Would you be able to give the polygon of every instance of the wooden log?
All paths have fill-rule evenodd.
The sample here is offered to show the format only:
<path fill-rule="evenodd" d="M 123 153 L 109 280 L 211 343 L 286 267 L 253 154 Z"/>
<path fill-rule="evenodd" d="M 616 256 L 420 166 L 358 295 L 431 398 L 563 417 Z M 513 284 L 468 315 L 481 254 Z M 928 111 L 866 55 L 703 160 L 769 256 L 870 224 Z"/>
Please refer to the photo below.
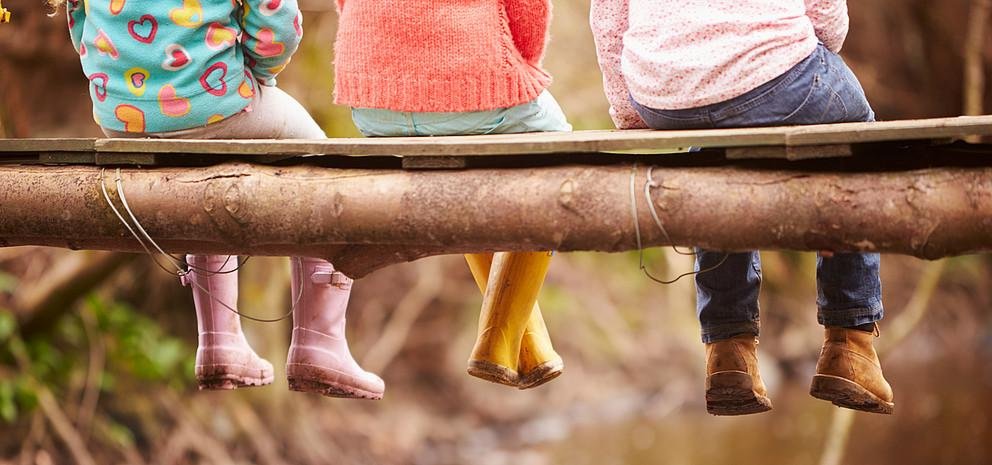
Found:
<path fill-rule="evenodd" d="M 654 224 L 643 193 L 648 167 L 616 166 L 570 166 L 523 169 L 478 169 L 460 171 L 347 170 L 300 166 L 279 168 L 235 163 L 200 169 L 164 168 L 122 170 L 122 184 L 129 204 L 149 234 L 169 252 L 318 256 L 332 260 L 347 274 L 357 278 L 379 267 L 432 255 L 500 250 L 623 251 L 636 248 L 631 192 L 631 176 L 643 246 L 694 245 L 727 250 L 770 249 L 895 252 L 930 259 L 992 249 L 992 167 L 914 169 L 896 172 L 820 172 L 732 167 L 654 167 L 651 196 L 668 237 Z M 104 201 L 101 189 L 101 175 L 115 204 L 121 209 L 113 171 L 90 167 L 0 166 L 0 246 L 43 245 L 80 249 L 136 251 L 142 250 Z"/>

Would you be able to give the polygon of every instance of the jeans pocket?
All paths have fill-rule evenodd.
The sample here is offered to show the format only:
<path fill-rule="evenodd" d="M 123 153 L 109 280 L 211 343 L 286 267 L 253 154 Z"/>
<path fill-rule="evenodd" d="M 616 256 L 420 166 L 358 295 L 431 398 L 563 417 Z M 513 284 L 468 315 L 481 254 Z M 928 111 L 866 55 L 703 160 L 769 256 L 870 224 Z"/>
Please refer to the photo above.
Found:
<path fill-rule="evenodd" d="M 829 123 L 846 121 L 848 117 L 848 110 L 843 98 L 833 88 L 827 81 L 825 73 L 817 73 L 813 78 L 809 89 L 803 102 L 789 114 L 783 118 L 782 122 L 788 124 L 812 124 Z"/>
<path fill-rule="evenodd" d="M 861 122 L 874 120 L 874 114 L 858 79 L 838 55 L 834 54 L 828 58 L 828 77 L 827 81 L 845 107 L 846 113 L 843 118 L 831 122 Z"/>

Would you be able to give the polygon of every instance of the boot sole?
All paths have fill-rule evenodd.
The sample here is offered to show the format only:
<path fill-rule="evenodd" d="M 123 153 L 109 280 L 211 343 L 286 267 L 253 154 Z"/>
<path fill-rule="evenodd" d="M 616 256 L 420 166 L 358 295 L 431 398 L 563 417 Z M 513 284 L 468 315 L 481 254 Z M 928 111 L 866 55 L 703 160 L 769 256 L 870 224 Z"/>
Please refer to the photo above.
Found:
<path fill-rule="evenodd" d="M 375 400 L 382 400 L 384 392 L 380 391 L 373 391 L 356 386 L 354 382 L 350 383 L 341 381 L 352 377 L 351 375 L 329 368 L 301 363 L 287 363 L 286 367 L 289 389 L 293 391 L 316 393 L 329 397 Z"/>
<path fill-rule="evenodd" d="M 323 382 L 299 378 L 288 378 L 289 389 L 292 391 L 313 393 L 317 393 L 327 397 L 356 399 L 379 400 L 383 399 L 383 393 L 378 393 L 337 383 L 329 382 Z"/>
<path fill-rule="evenodd" d="M 469 375 L 498 384 L 514 387 L 518 387 L 519 383 L 519 377 L 516 371 L 488 361 L 482 360 L 470 360 L 468 364 L 467 371 Z"/>
<path fill-rule="evenodd" d="M 522 390 L 535 388 L 555 379 L 563 373 L 564 368 L 564 364 L 562 360 L 555 360 L 540 364 L 532 370 L 519 376 L 518 385 L 518 389 Z"/>
<path fill-rule="evenodd" d="M 708 376 L 706 382 L 706 407 L 709 414 L 720 416 L 733 416 L 760 413 L 772 410 L 771 400 L 754 392 L 752 379 L 750 375 L 744 372 L 736 371 L 714 373 Z"/>
<path fill-rule="evenodd" d="M 828 401 L 839 407 L 872 413 L 885 414 L 894 414 L 894 403 L 884 401 L 860 385 L 845 378 L 829 375 L 816 374 L 813 378 L 810 389 L 810 395 L 816 398 Z"/>
<path fill-rule="evenodd" d="M 253 376 L 249 374 L 244 374 L 245 371 L 258 371 L 249 369 L 239 365 L 202 365 L 194 367 L 199 390 L 232 390 L 244 387 L 253 387 L 262 386 L 270 384 L 274 381 L 274 374 L 268 373 L 262 373 L 262 376 Z"/>

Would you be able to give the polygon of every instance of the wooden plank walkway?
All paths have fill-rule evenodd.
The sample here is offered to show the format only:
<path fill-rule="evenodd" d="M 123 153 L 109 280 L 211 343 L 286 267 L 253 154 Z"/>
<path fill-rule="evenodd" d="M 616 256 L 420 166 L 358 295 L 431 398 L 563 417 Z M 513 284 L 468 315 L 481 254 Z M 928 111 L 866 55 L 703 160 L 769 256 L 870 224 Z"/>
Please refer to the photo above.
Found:
<path fill-rule="evenodd" d="M 946 142 L 973 136 L 992 136 L 992 115 L 981 116 L 880 122 L 781 127 L 674 131 L 579 131 L 571 133 L 543 133 L 473 136 L 382 138 L 342 138 L 321 140 L 214 140 L 92 139 L 0 139 L 0 163 L 15 161 L 26 156 L 38 156 L 40 162 L 88 163 L 100 154 L 117 154 L 112 159 L 142 161 L 141 154 L 200 155 L 216 155 L 255 158 L 278 156 L 328 155 L 358 157 L 368 156 L 453 158 L 516 155 L 561 155 L 583 153 L 657 154 L 681 151 L 688 147 L 727 149 L 730 158 L 781 158 L 792 159 L 849 155 L 852 144 L 904 141 L 933 141 Z"/>

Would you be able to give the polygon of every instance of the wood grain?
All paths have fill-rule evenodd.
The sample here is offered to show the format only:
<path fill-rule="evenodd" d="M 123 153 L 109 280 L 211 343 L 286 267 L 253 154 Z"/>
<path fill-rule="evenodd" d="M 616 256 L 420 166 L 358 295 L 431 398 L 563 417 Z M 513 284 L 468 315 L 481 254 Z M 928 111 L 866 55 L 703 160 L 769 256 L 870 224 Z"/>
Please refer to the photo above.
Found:
<path fill-rule="evenodd" d="M 107 139 L 0 139 L 0 160 L 30 153 L 149 153 L 154 154 L 225 155 L 248 159 L 275 155 L 284 156 L 307 155 L 425 157 L 463 157 L 517 155 L 564 155 L 582 153 L 660 154 L 684 147 L 720 148 L 836 146 L 891 141 L 956 140 L 971 136 L 992 136 L 992 115 L 981 116 L 861 123 L 851 123 L 805 126 L 677 131 L 636 130 L 632 131 L 581 131 L 569 133 L 543 133 L 471 136 L 396 138 L 344 138 L 320 140 L 209 140 Z M 756 151 L 761 157 L 796 158 L 796 153 L 815 153 L 819 151 L 773 150 L 764 149 Z M 746 156 L 747 151 L 737 151 L 738 156 Z"/>

